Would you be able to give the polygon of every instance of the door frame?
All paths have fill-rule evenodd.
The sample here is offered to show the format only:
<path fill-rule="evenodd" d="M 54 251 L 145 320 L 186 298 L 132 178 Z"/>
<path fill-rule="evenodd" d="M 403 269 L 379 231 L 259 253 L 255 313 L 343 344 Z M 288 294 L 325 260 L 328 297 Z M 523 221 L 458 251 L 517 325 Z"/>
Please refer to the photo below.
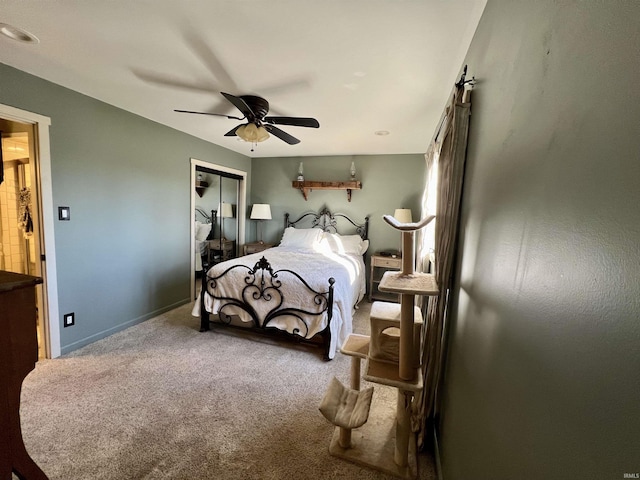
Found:
<path fill-rule="evenodd" d="M 6 105 L 0 104 L 0 117 L 10 121 L 14 121 L 33 125 L 34 129 L 36 150 L 34 154 L 34 171 L 39 192 L 40 203 L 38 207 L 41 235 L 39 245 L 41 262 L 39 262 L 40 274 L 43 279 L 42 290 L 42 295 L 44 310 L 41 317 L 45 327 L 45 350 L 47 358 L 56 358 L 61 354 L 56 261 L 52 185 L 51 163 L 49 129 L 51 122 L 51 118 Z"/>
<path fill-rule="evenodd" d="M 192 158 L 191 157 L 190 162 L 191 175 L 190 176 L 190 234 L 190 299 L 195 298 L 195 228 L 194 215 L 196 204 L 196 194 L 195 189 L 197 177 L 196 167 L 199 166 L 207 169 L 214 170 L 231 174 L 241 177 L 239 181 L 238 192 L 237 216 L 238 218 L 238 238 L 236 244 L 237 252 L 245 242 L 246 204 L 246 188 L 247 172 L 224 166 Z"/>

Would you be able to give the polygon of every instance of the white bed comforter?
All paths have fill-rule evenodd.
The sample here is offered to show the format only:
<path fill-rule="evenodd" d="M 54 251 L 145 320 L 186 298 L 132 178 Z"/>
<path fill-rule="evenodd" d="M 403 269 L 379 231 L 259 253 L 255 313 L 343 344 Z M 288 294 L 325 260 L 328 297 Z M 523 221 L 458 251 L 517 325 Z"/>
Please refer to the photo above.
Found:
<path fill-rule="evenodd" d="M 326 292 L 329 286 L 328 279 L 332 276 L 335 280 L 329 358 L 333 358 L 338 348 L 352 331 L 352 318 L 354 306 L 365 296 L 365 268 L 362 256 L 280 247 L 275 247 L 264 251 L 217 264 L 209 270 L 208 277 L 214 277 L 220 275 L 231 266 L 238 263 L 251 268 L 264 256 L 269 262 L 274 272 L 284 269 L 291 270 L 299 274 L 317 292 Z M 318 306 L 313 304 L 313 298 L 307 289 L 303 287 L 297 278 L 286 272 L 279 272 L 278 277 L 282 283 L 280 290 L 284 299 L 283 307 L 294 307 L 316 312 Z M 304 317 L 309 327 L 308 331 L 304 328 L 299 320 L 291 316 L 283 316 L 272 319 L 269 325 L 294 333 L 310 338 L 325 328 L 327 324 L 327 313 L 315 316 L 309 315 Z M 245 280 L 247 269 L 237 268 L 227 273 L 225 281 L 218 282 L 215 293 L 219 296 L 241 298 L 243 289 L 246 285 Z M 257 312 L 261 322 L 281 299 L 276 293 L 271 301 L 260 300 L 252 303 Z M 205 308 L 211 313 L 217 313 L 220 306 L 226 302 L 214 299 L 209 295 L 205 295 Z M 251 321 L 250 317 L 238 307 L 225 307 L 223 311 L 228 314 L 236 314 L 245 322 Z M 191 313 L 195 316 L 200 316 L 200 302 L 198 298 Z M 251 292 L 246 292 L 244 297 L 248 302 Z"/>

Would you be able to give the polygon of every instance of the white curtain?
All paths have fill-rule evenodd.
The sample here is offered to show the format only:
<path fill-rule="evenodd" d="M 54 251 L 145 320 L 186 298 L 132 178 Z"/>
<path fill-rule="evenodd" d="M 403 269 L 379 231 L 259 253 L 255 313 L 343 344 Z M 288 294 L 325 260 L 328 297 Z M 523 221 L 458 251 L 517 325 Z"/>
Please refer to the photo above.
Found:
<path fill-rule="evenodd" d="M 424 445 L 429 439 L 425 438 L 430 431 L 437 413 L 438 399 L 438 389 L 443 369 L 443 354 L 452 276 L 457 246 L 460 203 L 462 192 L 470 110 L 470 90 L 457 86 L 446 109 L 439 129 L 425 157 L 427 164 L 427 183 L 423 204 L 422 218 L 428 214 L 435 214 L 436 218 L 431 224 L 433 230 L 423 229 L 418 237 L 418 267 L 423 271 L 434 273 L 440 292 L 438 296 L 428 297 L 428 305 L 423 306 L 423 313 L 426 313 L 423 331 L 423 350 L 422 354 L 423 374 L 423 390 L 417 399 L 414 426 L 418 433 L 419 445 Z M 431 209 L 435 203 L 435 212 Z"/>

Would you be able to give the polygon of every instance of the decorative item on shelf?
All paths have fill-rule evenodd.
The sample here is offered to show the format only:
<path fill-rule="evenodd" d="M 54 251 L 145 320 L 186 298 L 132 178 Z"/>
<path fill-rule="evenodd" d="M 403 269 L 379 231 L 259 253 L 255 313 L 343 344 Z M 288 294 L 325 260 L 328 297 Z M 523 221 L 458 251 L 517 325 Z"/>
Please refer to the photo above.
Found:
<path fill-rule="evenodd" d="M 195 186 L 196 193 L 201 197 L 202 197 L 206 188 L 208 188 L 209 184 L 208 183 L 201 172 L 198 172 L 197 174 Z"/>
<path fill-rule="evenodd" d="M 218 209 L 219 215 L 221 219 L 221 238 L 223 241 L 226 240 L 224 234 L 224 218 L 233 218 L 233 209 L 231 203 L 221 202 Z"/>
<path fill-rule="evenodd" d="M 272 220 L 271 212 L 269 204 L 254 204 L 251 211 L 250 219 L 258 221 L 258 242 L 262 244 L 263 243 L 262 236 L 262 222 L 265 220 Z"/>
<path fill-rule="evenodd" d="M 298 171 L 297 181 L 301 182 L 304 181 L 303 170 L 303 162 L 300 162 L 299 166 Z"/>
<path fill-rule="evenodd" d="M 355 163 L 354 161 L 351 162 L 350 171 L 350 177 L 352 181 L 355 181 L 356 170 Z"/>

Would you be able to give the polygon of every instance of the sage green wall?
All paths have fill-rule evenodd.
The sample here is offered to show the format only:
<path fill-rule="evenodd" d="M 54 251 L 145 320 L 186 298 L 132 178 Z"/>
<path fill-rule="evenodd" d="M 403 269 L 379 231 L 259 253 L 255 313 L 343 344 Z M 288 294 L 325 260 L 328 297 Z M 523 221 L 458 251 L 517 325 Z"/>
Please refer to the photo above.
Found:
<path fill-rule="evenodd" d="M 457 301 L 449 333 L 449 350 L 440 426 L 441 460 L 444 480 L 581 479 L 617 479 L 640 471 L 640 285 L 638 274 L 640 270 L 640 88 L 640 2 L 489 0 L 465 61 L 478 81 L 473 98 L 462 220 L 463 244 L 455 295 Z"/>
<path fill-rule="evenodd" d="M 0 64 L 0 103 L 51 117 L 50 131 L 54 206 L 70 206 L 71 222 L 55 221 L 55 236 L 60 318 L 64 313 L 75 312 L 76 326 L 60 329 L 63 354 L 189 300 L 190 288 L 190 227 L 193 217 L 190 207 L 190 157 L 250 172 L 252 161 L 248 158 L 4 65 Z"/>
<path fill-rule="evenodd" d="M 368 253 L 390 248 L 400 249 L 401 239 L 399 233 L 383 221 L 382 215 L 394 213 L 395 208 L 411 208 L 415 219 L 420 216 L 420 204 L 425 182 L 425 162 L 423 155 L 389 155 L 310 157 L 260 158 L 252 160 L 253 181 L 251 203 L 270 203 L 273 220 L 263 223 L 264 241 L 277 243 L 280 239 L 284 228 L 284 213 L 289 212 L 294 217 L 307 211 L 318 211 L 325 205 L 334 213 L 344 213 L 357 221 L 363 220 L 365 216 L 370 215 L 370 247 Z M 358 180 L 362 181 L 362 190 L 353 191 L 352 200 L 348 203 L 346 191 L 326 190 L 315 190 L 310 193 L 306 202 L 299 190 L 292 188 L 292 181 L 296 179 L 299 165 L 303 161 L 305 179 L 319 181 L 347 181 L 350 177 L 349 172 L 351 161 L 355 162 Z M 250 224 L 246 238 L 254 240 L 256 233 L 255 221 Z"/>

